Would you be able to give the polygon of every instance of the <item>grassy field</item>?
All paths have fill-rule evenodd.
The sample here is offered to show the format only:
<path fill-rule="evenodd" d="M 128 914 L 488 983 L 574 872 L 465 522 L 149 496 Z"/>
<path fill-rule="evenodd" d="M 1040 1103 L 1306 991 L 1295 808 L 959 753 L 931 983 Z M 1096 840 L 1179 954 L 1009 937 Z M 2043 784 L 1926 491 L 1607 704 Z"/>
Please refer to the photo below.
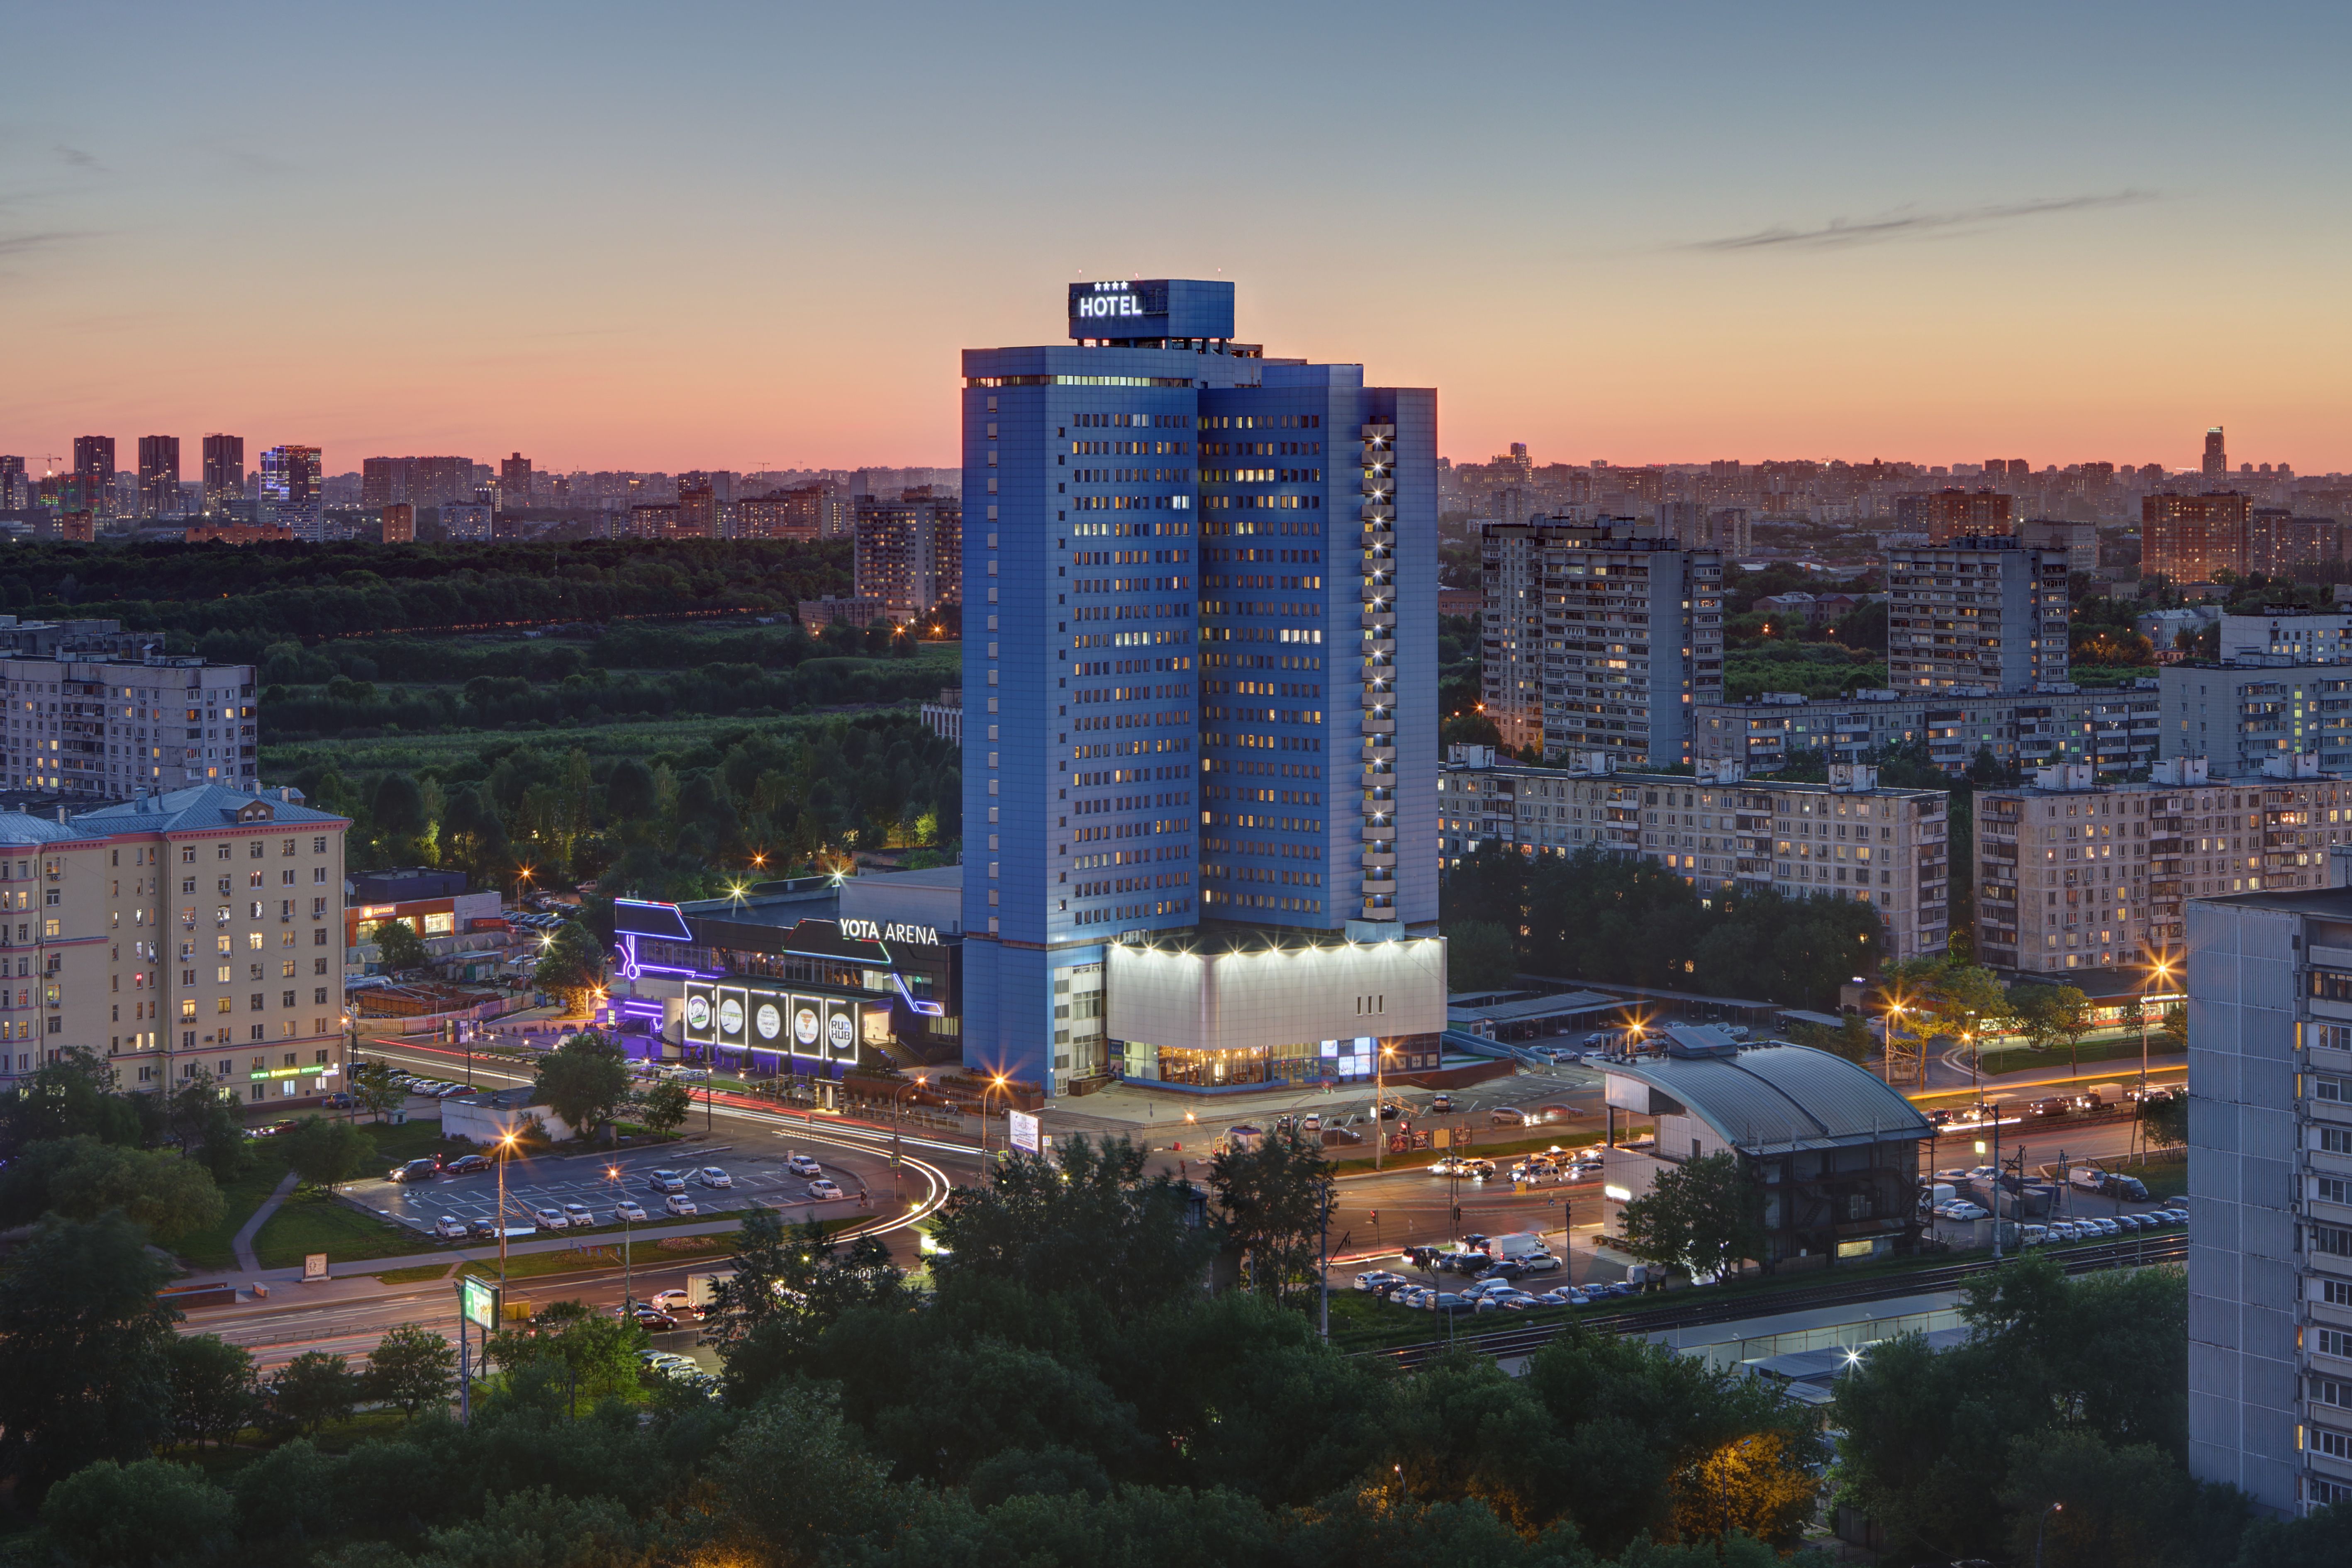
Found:
<path fill-rule="evenodd" d="M 2065 1070 L 2072 1060 L 2084 1064 L 2128 1061 L 2135 1076 L 2142 1048 L 2137 1031 L 2126 1036 L 2084 1040 L 2071 1054 L 2063 1045 L 2041 1052 L 2021 1045 L 1988 1050 L 1983 1054 L 1982 1072 L 1992 1075 L 2039 1071 L 2046 1073 Z M 2165 1043 L 2152 1030 L 2147 1046 L 2152 1058 L 2165 1053 Z"/>
<path fill-rule="evenodd" d="M 654 1240 L 630 1242 L 627 1260 L 633 1268 L 656 1268 L 732 1254 L 736 1245 L 736 1232 L 725 1232 L 709 1236 L 674 1239 L 674 1246 Z M 585 1258 L 572 1250 L 509 1256 L 506 1271 L 509 1280 L 550 1276 L 593 1267 L 616 1267 L 623 1261 L 621 1245 L 600 1245 L 590 1249 L 593 1256 Z M 500 1271 L 495 1259 L 467 1263 L 463 1274 L 478 1278 L 495 1279 Z"/>
<path fill-rule="evenodd" d="M 298 1188 L 256 1239 L 256 1256 L 264 1268 L 298 1266 L 308 1252 L 326 1251 L 332 1261 L 394 1256 L 429 1249 L 434 1243 L 407 1229 L 362 1213 L 328 1197 Z M 232 1239 L 287 1173 L 288 1165 L 270 1140 L 255 1141 L 251 1164 L 224 1188 L 224 1214 L 220 1225 L 184 1239 L 176 1251 L 193 1271 L 220 1270 L 236 1267 Z M 367 1124 L 383 1166 L 437 1153 L 452 1155 L 469 1150 L 472 1145 L 440 1138 L 438 1118 L 415 1120 L 403 1126 Z"/>

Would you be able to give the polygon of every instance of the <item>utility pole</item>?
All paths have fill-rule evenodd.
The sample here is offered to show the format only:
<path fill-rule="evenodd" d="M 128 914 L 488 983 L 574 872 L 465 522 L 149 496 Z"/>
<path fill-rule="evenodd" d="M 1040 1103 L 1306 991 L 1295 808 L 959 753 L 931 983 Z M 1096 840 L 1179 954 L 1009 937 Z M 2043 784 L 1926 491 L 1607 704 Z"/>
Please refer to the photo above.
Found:
<path fill-rule="evenodd" d="M 1991 1191 L 1994 1226 L 1991 1257 L 1997 1265 L 2002 1260 L 2000 1202 L 2001 1185 L 1999 1178 L 2000 1163 L 2000 1106 L 1997 1098 L 1992 1105 L 1992 1166 L 1995 1172 Z"/>
<path fill-rule="evenodd" d="M 1321 1178 L 1320 1207 L 1321 1231 L 1318 1252 L 1319 1316 L 1319 1333 L 1328 1344 L 1329 1333 L 1328 1315 L 1329 1295 L 1328 1271 L 1330 1267 L 1328 1225 L 1333 1197 L 1328 1178 Z"/>

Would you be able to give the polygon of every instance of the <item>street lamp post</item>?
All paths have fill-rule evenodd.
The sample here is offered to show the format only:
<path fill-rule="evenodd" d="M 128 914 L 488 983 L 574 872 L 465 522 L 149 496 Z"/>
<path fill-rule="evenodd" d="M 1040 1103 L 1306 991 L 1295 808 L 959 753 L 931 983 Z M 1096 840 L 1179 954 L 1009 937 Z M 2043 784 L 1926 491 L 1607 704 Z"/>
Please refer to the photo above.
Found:
<path fill-rule="evenodd" d="M 2053 1501 L 2045 1507 L 2037 1521 L 2037 1526 L 2034 1552 L 2034 1568 L 2042 1568 L 2043 1533 L 2048 1516 L 2053 1511 L 2063 1511 L 2063 1502 Z"/>
<path fill-rule="evenodd" d="M 1386 1141 L 1385 1122 L 1387 1109 L 1384 1084 L 1386 1061 L 1394 1053 L 1394 1046 L 1383 1043 L 1381 1048 L 1376 1063 L 1376 1101 L 1374 1109 L 1375 1173 L 1382 1169 L 1382 1158 Z"/>
<path fill-rule="evenodd" d="M 2147 1008 L 2149 990 L 2158 981 L 2168 983 L 2171 964 L 2167 957 L 2159 956 L 2151 961 L 2147 978 L 2144 985 L 2139 1012 L 2142 1051 L 2142 1060 L 2139 1080 L 2140 1086 L 2145 1090 L 2148 1070 L 2148 1047 Z"/>
<path fill-rule="evenodd" d="M 506 1189 L 506 1163 L 515 1141 L 515 1134 L 510 1130 L 502 1134 L 499 1141 L 497 1227 L 499 1234 L 500 1301 L 502 1312 L 507 1281 L 508 1228 L 505 1206 Z"/>
<path fill-rule="evenodd" d="M 625 1236 L 624 1248 L 624 1317 L 628 1315 L 634 1305 L 632 1280 L 633 1250 L 631 1240 L 632 1230 L 625 1209 L 617 1216 L 623 1220 Z M 604 1176 L 615 1191 L 622 1191 L 621 1183 L 622 1173 L 616 1166 L 607 1166 Z"/>

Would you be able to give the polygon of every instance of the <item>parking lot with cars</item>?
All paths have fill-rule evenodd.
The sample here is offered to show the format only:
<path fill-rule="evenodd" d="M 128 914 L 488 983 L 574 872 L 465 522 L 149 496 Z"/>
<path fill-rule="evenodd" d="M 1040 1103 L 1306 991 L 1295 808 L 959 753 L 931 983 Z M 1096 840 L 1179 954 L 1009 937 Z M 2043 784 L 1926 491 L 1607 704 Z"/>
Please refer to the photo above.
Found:
<path fill-rule="evenodd" d="M 856 1208 L 866 1186 L 830 1147 L 797 1150 L 782 1138 L 773 1147 L 651 1148 L 609 1156 L 511 1156 L 506 1170 L 506 1223 L 509 1230 L 551 1234 L 639 1224 L 708 1218 L 763 1207 L 822 1218 Z M 496 1236 L 499 1186 L 496 1166 L 488 1155 L 467 1155 L 434 1169 L 430 1161 L 413 1161 L 382 1177 L 349 1184 L 348 1196 L 396 1221 L 446 1239 Z"/>

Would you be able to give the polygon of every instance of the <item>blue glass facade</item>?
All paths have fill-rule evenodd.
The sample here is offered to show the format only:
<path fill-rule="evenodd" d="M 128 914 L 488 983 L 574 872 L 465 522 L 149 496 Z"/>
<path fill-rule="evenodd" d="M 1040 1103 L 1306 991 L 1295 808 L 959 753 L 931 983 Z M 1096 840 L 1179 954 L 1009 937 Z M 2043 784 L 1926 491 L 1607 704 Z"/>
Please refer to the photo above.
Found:
<path fill-rule="evenodd" d="M 964 1038 L 967 1066 L 1057 1091 L 1116 1061 L 1099 1026 L 1103 944 L 1228 919 L 1300 931 L 1398 935 L 1435 921 L 1435 857 L 1396 851 L 1436 841 L 1435 393 L 1362 386 L 1361 367 L 1269 360 L 1232 339 L 1233 286 L 1193 279 L 1071 285 L 1069 345 L 969 350 L 964 354 Z"/>

